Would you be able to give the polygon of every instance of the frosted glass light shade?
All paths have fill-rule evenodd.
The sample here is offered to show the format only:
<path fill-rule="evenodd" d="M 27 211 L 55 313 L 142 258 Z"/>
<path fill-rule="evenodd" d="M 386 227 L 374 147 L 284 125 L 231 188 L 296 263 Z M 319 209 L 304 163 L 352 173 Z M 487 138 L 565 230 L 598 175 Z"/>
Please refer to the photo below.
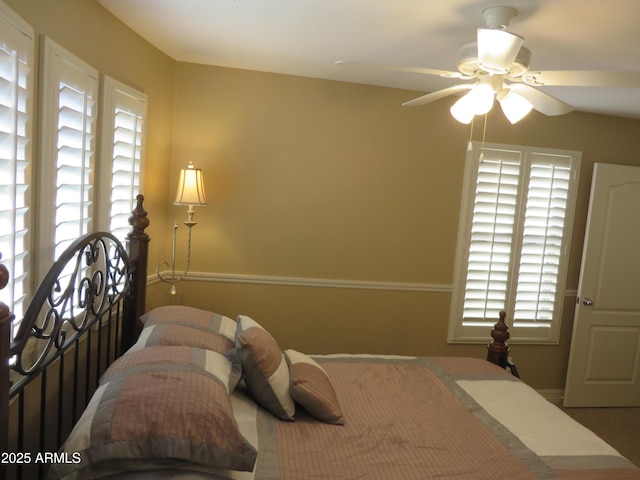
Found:
<path fill-rule="evenodd" d="M 500 104 L 504 114 L 511 123 L 515 124 L 527 115 L 532 110 L 533 106 L 526 98 L 510 90 L 506 94 L 499 99 Z"/>
<path fill-rule="evenodd" d="M 490 73 L 499 74 L 504 74 L 509 71 L 524 41 L 522 37 L 500 29 L 477 29 L 478 60 L 480 68 Z"/>
<path fill-rule="evenodd" d="M 465 95 L 461 98 L 451 107 L 450 112 L 459 122 L 469 124 L 475 115 L 483 115 L 489 112 L 493 106 L 494 98 L 494 92 L 491 86 L 487 84 L 480 84 L 475 86 Z"/>
<path fill-rule="evenodd" d="M 487 84 L 480 84 L 475 86 L 468 95 L 473 103 L 475 112 L 478 115 L 482 115 L 489 112 L 493 106 L 494 98 L 494 92 L 492 87 Z"/>
<path fill-rule="evenodd" d="M 460 98 L 450 109 L 452 116 L 459 122 L 465 124 L 469 124 L 472 120 L 475 115 L 475 113 L 472 108 L 469 107 L 464 100 L 465 97 Z"/>

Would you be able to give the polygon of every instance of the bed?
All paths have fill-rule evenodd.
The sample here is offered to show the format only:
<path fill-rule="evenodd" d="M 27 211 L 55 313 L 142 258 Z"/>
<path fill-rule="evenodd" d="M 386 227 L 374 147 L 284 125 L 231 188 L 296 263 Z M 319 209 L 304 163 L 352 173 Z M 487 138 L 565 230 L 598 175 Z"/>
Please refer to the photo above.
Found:
<path fill-rule="evenodd" d="M 502 314 L 491 333 L 486 359 L 454 357 L 416 357 L 358 354 L 312 355 L 292 349 L 283 349 L 258 319 L 240 314 L 233 318 L 187 306 L 164 306 L 145 312 L 148 222 L 141 195 L 130 219 L 132 227 L 125 247 L 108 232 L 94 233 L 77 240 L 57 261 L 36 292 L 13 340 L 10 336 L 11 313 L 0 304 L 0 430 L 0 478 L 160 480 L 392 479 L 640 479 L 640 470 L 594 434 L 574 421 L 520 380 L 514 366 L 508 363 L 508 331 Z M 0 269 L 0 286 L 6 283 L 8 272 Z"/>

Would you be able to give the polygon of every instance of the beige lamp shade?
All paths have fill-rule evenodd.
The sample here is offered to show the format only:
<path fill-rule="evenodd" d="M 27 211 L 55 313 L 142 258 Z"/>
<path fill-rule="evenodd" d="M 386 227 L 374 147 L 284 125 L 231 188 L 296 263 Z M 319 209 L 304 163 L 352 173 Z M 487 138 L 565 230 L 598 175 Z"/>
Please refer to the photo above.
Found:
<path fill-rule="evenodd" d="M 180 170 L 180 174 L 177 193 L 174 203 L 176 205 L 189 205 L 202 206 L 207 205 L 206 200 L 202 170 L 193 166 L 193 164 L 189 163 L 188 168 Z"/>

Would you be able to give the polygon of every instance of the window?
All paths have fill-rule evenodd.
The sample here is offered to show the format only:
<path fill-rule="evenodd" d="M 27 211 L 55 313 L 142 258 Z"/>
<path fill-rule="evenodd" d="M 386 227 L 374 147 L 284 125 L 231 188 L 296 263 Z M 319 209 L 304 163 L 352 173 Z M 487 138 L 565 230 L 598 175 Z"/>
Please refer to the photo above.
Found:
<path fill-rule="evenodd" d="M 99 228 L 113 232 L 123 241 L 129 229 L 128 219 L 134 206 L 134 198 L 141 188 L 141 168 L 144 156 L 147 99 L 145 95 L 111 78 L 103 77 L 103 128 L 97 132 L 99 96 L 98 71 L 48 38 L 42 40 L 40 138 L 37 160 L 32 160 L 32 138 L 34 111 L 34 66 L 35 34 L 32 28 L 0 0 L 0 254 L 10 273 L 9 285 L 0 291 L 0 300 L 17 316 L 13 326 L 13 335 L 32 295 L 30 286 L 38 283 L 61 252 L 79 236 Z M 37 172 L 37 179 L 32 178 L 32 170 Z"/>
<path fill-rule="evenodd" d="M 34 59 L 34 30 L 5 5 L 0 2 L 0 252 L 2 256 L 2 263 L 6 265 L 10 273 L 9 283 L 0 293 L 0 301 L 6 304 L 15 314 L 17 319 L 22 318 L 30 292 L 30 269 L 31 259 L 29 253 L 31 213 L 31 157 L 32 143 L 31 139 L 33 112 L 32 108 L 34 85 L 33 73 Z"/>
<path fill-rule="evenodd" d="M 72 241 L 91 230 L 93 225 L 94 183 L 98 97 L 98 72 L 93 68 L 46 37 L 44 43 L 44 65 L 41 160 L 38 165 L 39 195 L 38 235 L 40 242 L 38 252 L 38 265 L 41 279 L 52 263 Z"/>
<path fill-rule="evenodd" d="M 103 79 L 103 104 L 102 108 L 103 124 L 99 190 L 99 197 L 109 200 L 98 202 L 99 228 L 111 232 L 124 243 L 130 228 L 128 220 L 135 205 L 135 198 L 141 189 L 141 168 L 143 157 L 146 126 L 146 113 L 147 101 L 145 95 L 105 75 Z"/>
<path fill-rule="evenodd" d="M 524 147 L 473 144 L 467 159 L 450 320 L 449 342 L 487 341 L 487 329 L 495 324 L 502 309 L 506 311 L 512 340 L 535 343 L 553 343 L 558 341 L 575 199 L 581 154 L 577 152 L 546 150 Z"/>

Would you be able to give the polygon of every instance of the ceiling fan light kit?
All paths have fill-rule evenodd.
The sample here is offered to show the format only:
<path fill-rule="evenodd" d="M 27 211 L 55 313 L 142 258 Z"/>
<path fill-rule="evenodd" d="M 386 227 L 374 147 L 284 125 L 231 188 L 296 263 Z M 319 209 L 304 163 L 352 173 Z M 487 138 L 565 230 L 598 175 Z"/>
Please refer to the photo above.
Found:
<path fill-rule="evenodd" d="M 469 78 L 476 78 L 478 83 L 471 87 L 471 91 L 455 103 L 450 110 L 455 119 L 466 124 L 470 123 L 474 116 L 486 114 L 492 107 L 486 108 L 488 95 L 486 85 L 491 85 L 491 107 L 495 98 L 500 103 L 502 111 L 511 123 L 515 124 L 527 115 L 534 107 L 528 99 L 511 90 L 506 80 L 523 82 L 522 76 L 529 70 L 531 52 L 523 46 L 524 37 L 508 32 L 506 28 L 513 17 L 517 16 L 517 11 L 511 7 L 496 6 L 487 8 L 482 12 L 487 28 L 477 28 L 477 42 L 466 45 L 459 52 L 457 68 Z M 475 93 L 482 86 L 484 93 L 480 96 Z"/>
<path fill-rule="evenodd" d="M 495 100 L 499 102 L 506 117 L 513 124 L 525 117 L 532 109 L 549 116 L 562 115 L 573 111 L 573 107 L 539 89 L 545 86 L 574 86 L 628 88 L 640 88 L 640 71 L 599 71 L 595 70 L 573 71 L 529 71 L 532 52 L 523 45 L 523 37 L 507 31 L 506 27 L 517 14 L 515 8 L 503 6 L 492 6 L 482 11 L 487 28 L 477 28 L 477 41 L 463 46 L 458 52 L 457 71 L 446 71 L 427 68 L 388 66 L 376 64 L 370 66 L 396 71 L 433 75 L 452 80 L 475 80 L 475 83 L 463 83 L 432 92 L 405 102 L 402 106 L 413 106 L 424 105 L 448 96 L 464 94 L 449 110 L 458 121 L 469 124 L 475 115 L 483 115 L 490 110 Z M 353 63 L 362 67 L 362 63 L 338 61 L 338 65 Z M 486 86 L 491 87 L 490 101 Z"/>

